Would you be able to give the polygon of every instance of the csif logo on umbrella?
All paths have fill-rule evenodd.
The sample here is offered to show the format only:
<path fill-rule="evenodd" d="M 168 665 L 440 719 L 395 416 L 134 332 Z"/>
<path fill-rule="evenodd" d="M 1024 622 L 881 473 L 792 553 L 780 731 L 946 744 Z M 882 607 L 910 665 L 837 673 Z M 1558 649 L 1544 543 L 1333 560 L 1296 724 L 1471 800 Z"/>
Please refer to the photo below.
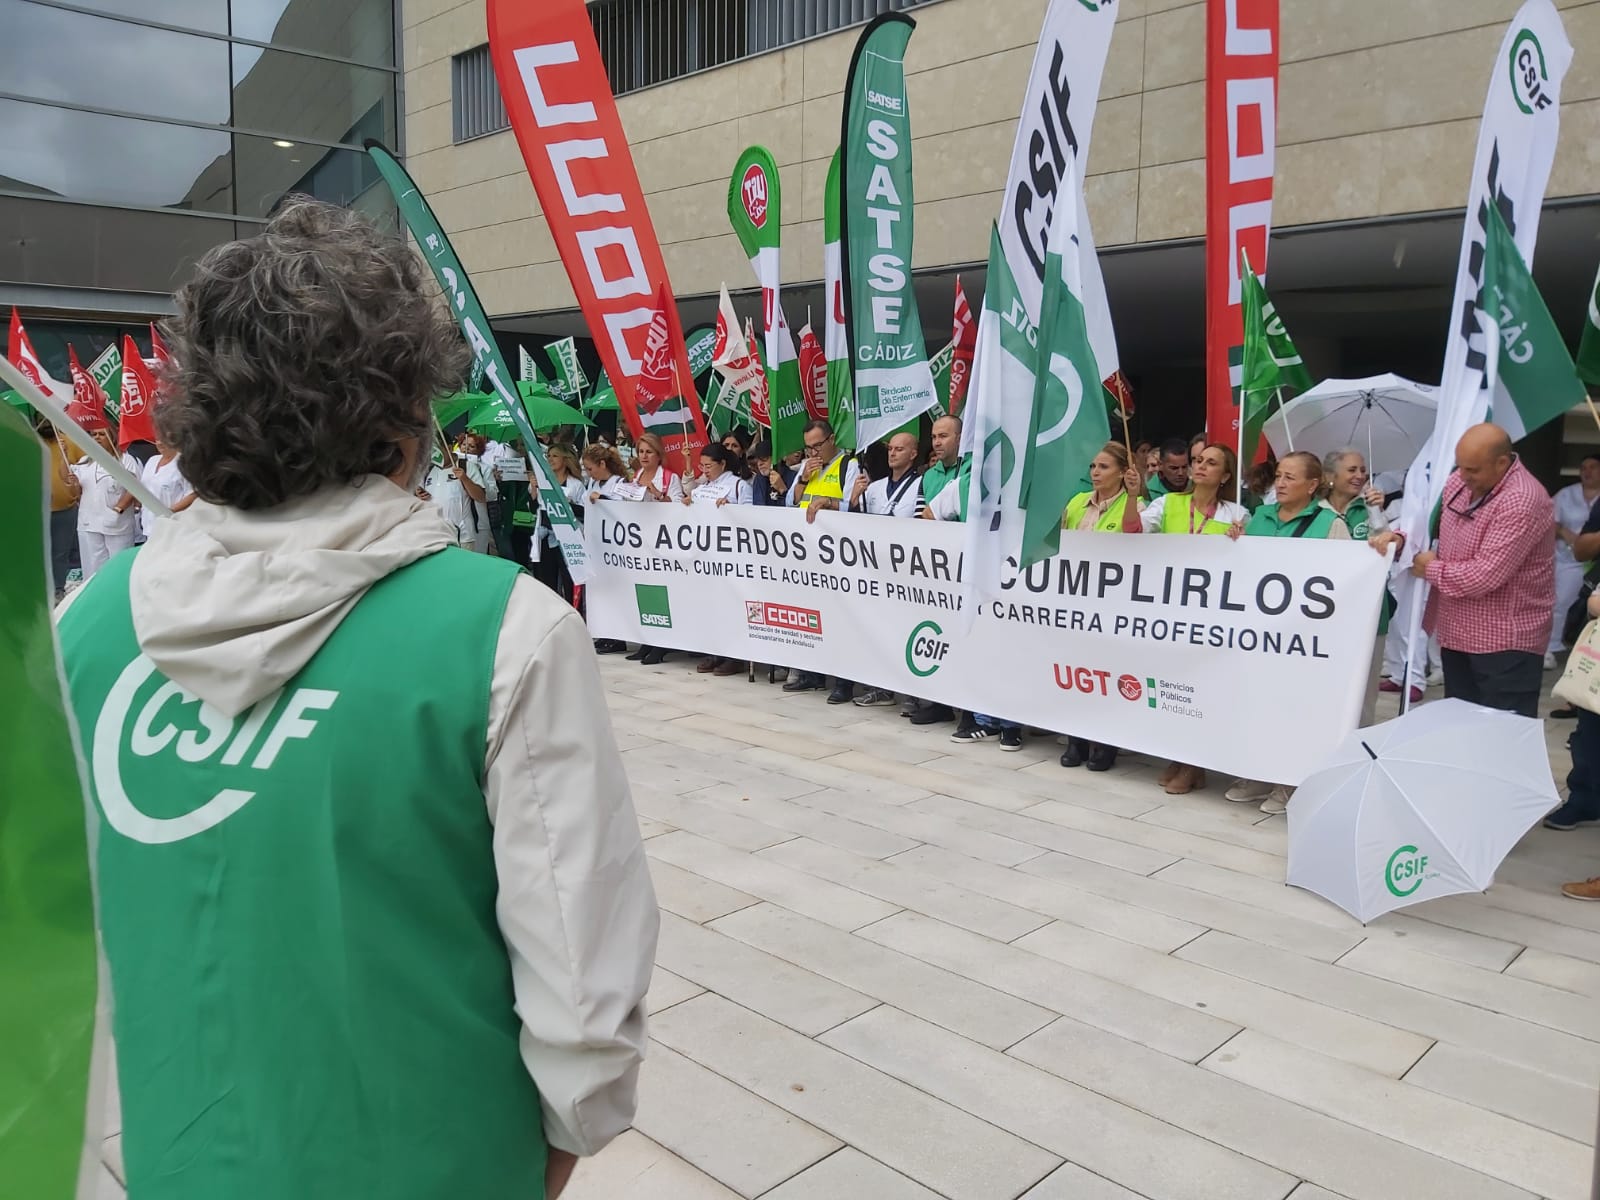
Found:
<path fill-rule="evenodd" d="M 1397 898 L 1405 898 L 1414 893 L 1427 879 L 1435 876 L 1438 872 L 1428 873 L 1428 856 L 1419 852 L 1418 847 L 1411 845 L 1402 845 L 1390 855 L 1385 868 L 1384 881 L 1388 891 Z"/>

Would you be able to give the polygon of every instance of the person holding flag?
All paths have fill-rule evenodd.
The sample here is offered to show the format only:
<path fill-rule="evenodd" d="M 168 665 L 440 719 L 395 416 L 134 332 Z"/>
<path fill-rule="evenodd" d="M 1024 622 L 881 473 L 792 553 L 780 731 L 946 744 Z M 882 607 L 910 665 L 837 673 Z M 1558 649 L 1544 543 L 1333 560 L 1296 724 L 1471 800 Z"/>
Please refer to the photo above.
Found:
<path fill-rule="evenodd" d="M 62 662 L 77 723 L 91 738 L 89 836 L 110 997 L 128 1195 L 143 1200 L 207 1197 L 557 1197 L 581 1155 L 594 1154 L 632 1123 L 659 916 L 587 629 L 576 611 L 507 562 L 461 550 L 436 509 L 411 494 L 429 464 L 434 399 L 458 386 L 471 354 L 411 247 L 354 211 L 295 197 L 253 239 L 217 246 L 198 261 L 167 327 L 176 366 L 155 418 L 200 499 L 68 598 L 59 616 Z"/>
<path fill-rule="evenodd" d="M 139 529 L 136 499 L 95 460 L 86 455 L 70 468 L 75 482 L 72 491 L 77 504 L 77 531 L 82 579 L 86 583 L 115 555 L 134 545 Z M 102 428 L 93 435 L 106 450 L 114 453 L 115 449 L 109 428 Z M 121 455 L 123 466 L 137 478 L 141 472 L 141 466 L 130 454 Z"/>

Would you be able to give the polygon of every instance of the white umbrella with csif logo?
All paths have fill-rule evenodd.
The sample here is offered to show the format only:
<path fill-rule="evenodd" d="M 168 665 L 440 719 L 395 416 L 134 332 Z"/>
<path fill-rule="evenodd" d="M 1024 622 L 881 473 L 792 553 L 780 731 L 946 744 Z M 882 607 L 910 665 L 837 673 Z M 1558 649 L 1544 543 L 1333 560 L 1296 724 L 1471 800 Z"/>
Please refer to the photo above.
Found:
<path fill-rule="evenodd" d="M 1451 699 L 1421 706 L 1398 718 L 1351 734 L 1327 764 L 1307 778 L 1289 802 L 1288 884 L 1320 894 L 1365 923 L 1386 912 L 1442 896 L 1487 890 L 1499 865 L 1528 829 L 1559 803 L 1540 721 Z"/>

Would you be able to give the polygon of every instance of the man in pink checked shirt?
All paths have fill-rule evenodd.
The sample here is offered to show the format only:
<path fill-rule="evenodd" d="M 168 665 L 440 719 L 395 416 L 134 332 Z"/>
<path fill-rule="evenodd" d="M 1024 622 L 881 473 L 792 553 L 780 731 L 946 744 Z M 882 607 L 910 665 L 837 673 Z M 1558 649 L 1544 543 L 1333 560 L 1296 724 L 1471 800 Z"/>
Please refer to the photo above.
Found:
<path fill-rule="evenodd" d="M 1543 655 L 1549 639 L 1554 593 L 1553 549 L 1554 531 L 1553 504 L 1548 494 L 1520 462 L 1506 431 L 1487 422 L 1467 430 L 1456 447 L 1456 469 L 1446 483 L 1438 516 L 1437 548 L 1417 552 L 1411 573 L 1427 581 L 1431 589 L 1423 626 L 1440 638 L 1446 695 L 1535 718 L 1542 689 Z"/>

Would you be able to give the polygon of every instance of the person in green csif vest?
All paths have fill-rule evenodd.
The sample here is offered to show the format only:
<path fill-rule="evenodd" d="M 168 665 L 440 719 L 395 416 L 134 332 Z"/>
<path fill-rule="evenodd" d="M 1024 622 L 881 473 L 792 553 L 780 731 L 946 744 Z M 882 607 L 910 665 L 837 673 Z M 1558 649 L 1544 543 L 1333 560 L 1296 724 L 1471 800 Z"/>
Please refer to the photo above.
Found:
<path fill-rule="evenodd" d="M 459 549 L 436 508 L 411 494 L 429 460 L 432 398 L 460 385 L 468 351 L 413 251 L 354 212 L 303 199 L 288 203 L 255 238 L 218 247 L 200 259 L 165 331 L 178 366 L 154 418 L 199 498 L 184 514 L 158 521 L 146 547 L 116 556 L 59 614 L 68 693 L 89 752 L 92 864 L 110 991 L 127 1191 L 135 1200 L 555 1199 L 576 1164 L 631 1125 L 645 1037 L 644 1008 L 659 922 L 636 819 L 585 626 L 574 610 L 508 562 Z"/>

